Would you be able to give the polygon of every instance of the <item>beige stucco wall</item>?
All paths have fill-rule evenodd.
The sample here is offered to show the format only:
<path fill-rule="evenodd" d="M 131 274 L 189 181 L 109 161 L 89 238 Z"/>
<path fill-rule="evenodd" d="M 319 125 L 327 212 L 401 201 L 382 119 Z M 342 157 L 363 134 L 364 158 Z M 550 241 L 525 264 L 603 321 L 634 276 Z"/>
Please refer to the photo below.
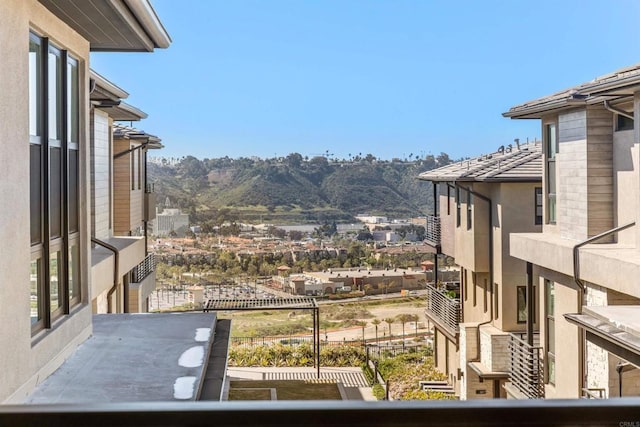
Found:
<path fill-rule="evenodd" d="M 454 190 L 450 189 L 448 191 L 448 183 L 440 183 L 438 187 L 439 201 L 439 215 L 441 223 L 441 252 L 450 256 L 455 256 L 455 240 L 456 214 L 455 195 Z"/>
<path fill-rule="evenodd" d="M 582 382 L 580 375 L 580 365 L 581 333 L 576 325 L 571 324 L 564 319 L 564 314 L 578 312 L 578 293 L 577 286 L 572 278 L 555 272 L 543 269 L 537 269 L 540 276 L 538 283 L 542 311 L 541 315 L 545 320 L 546 312 L 546 307 L 544 278 L 555 281 L 555 352 L 556 374 L 555 385 L 545 383 L 545 398 L 577 398 L 581 396 Z M 544 347 L 545 363 L 545 374 L 547 369 L 546 329 L 544 319 L 540 330 L 540 343 Z"/>
<path fill-rule="evenodd" d="M 497 319 L 494 318 L 493 324 L 500 329 L 513 332 L 525 330 L 526 324 L 517 324 L 517 286 L 526 286 L 526 262 L 510 255 L 510 234 L 517 232 L 538 232 L 542 231 L 542 225 L 535 225 L 535 187 L 541 187 L 541 182 L 535 183 L 506 183 L 496 184 L 492 193 L 492 197 L 496 206 L 494 234 L 494 248 L 495 260 L 494 281 L 498 286 L 498 302 Z"/>
<path fill-rule="evenodd" d="M 20 402 L 32 388 L 47 377 L 91 332 L 91 309 L 87 304 L 89 266 L 87 226 L 89 222 L 87 174 L 88 149 L 83 147 L 80 169 L 81 213 L 81 229 L 83 233 L 81 244 L 81 280 L 84 304 L 56 322 L 51 330 L 41 332 L 35 338 L 31 337 L 29 286 L 30 241 L 29 210 L 29 168 L 28 58 L 30 29 L 50 38 L 51 42 L 70 51 L 80 62 L 81 96 L 80 111 L 85 113 L 80 120 L 82 140 L 88 142 L 88 68 L 89 44 L 35 0 L 6 0 L 0 3 L 0 43 L 3 57 L 0 69 L 0 92 L 5 100 L 12 101 L 0 103 L 0 166 L 3 171 L 3 178 L 0 182 L 0 196 L 11 204 L 0 210 L 0 240 L 11 245 L 11 250 L 6 251 L 0 259 L 1 282 L 0 291 L 0 365 L 4 367 L 0 386 L 0 401 Z"/>
<path fill-rule="evenodd" d="M 638 143 L 633 140 L 634 131 L 630 130 L 626 131 L 614 132 L 613 137 L 614 196 L 614 204 L 616 208 L 616 225 L 623 225 L 635 221 L 637 215 L 639 169 L 638 156 Z M 635 230 L 629 229 L 618 234 L 618 242 L 622 244 L 635 245 Z"/>

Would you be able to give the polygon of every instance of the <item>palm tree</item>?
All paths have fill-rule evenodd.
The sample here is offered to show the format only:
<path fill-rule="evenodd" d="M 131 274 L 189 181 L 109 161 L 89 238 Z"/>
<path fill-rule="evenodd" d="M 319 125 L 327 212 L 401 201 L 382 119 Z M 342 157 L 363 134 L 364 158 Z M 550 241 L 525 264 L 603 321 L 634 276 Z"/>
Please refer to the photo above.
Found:
<path fill-rule="evenodd" d="M 403 351 L 405 347 L 405 325 L 406 323 L 411 321 L 412 315 L 408 314 L 401 314 L 397 316 L 397 318 L 402 324 L 402 333 L 403 339 L 402 338 Z"/>
<path fill-rule="evenodd" d="M 378 326 L 381 322 L 379 319 L 375 318 L 370 322 L 375 326 L 375 335 L 376 345 L 378 345 L 379 344 L 378 339 Z"/>
<path fill-rule="evenodd" d="M 388 324 L 389 332 L 389 340 L 391 340 L 391 324 L 395 322 L 395 318 L 391 317 L 389 318 L 382 319 Z"/>

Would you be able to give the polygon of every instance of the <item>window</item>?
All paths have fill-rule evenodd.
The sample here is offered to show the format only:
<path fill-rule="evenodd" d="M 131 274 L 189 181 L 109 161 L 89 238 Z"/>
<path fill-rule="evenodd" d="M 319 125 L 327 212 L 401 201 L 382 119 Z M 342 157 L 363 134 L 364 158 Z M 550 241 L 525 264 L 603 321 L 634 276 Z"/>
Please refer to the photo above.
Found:
<path fill-rule="evenodd" d="M 615 130 L 618 131 L 634 130 L 634 120 L 631 118 L 618 114 L 616 116 L 616 126 Z"/>
<path fill-rule="evenodd" d="M 517 286 L 516 291 L 517 289 L 517 323 L 526 323 L 527 319 L 527 305 L 526 286 Z M 535 297 L 534 300 L 533 313 L 535 313 Z M 533 292 L 535 296 L 535 285 Z"/>
<path fill-rule="evenodd" d="M 467 272 L 465 268 L 461 266 L 461 280 L 462 288 L 464 296 L 464 300 L 466 301 L 468 300 L 467 281 Z"/>
<path fill-rule="evenodd" d="M 450 215 L 450 201 L 451 197 L 450 188 L 448 184 L 444 184 L 446 185 L 447 193 L 447 215 Z"/>
<path fill-rule="evenodd" d="M 69 313 L 70 306 L 80 302 L 79 274 L 80 270 L 78 251 L 80 238 L 79 233 L 79 117 L 79 63 L 64 50 L 52 45 L 49 40 L 31 33 L 29 37 L 29 88 L 30 222 L 31 248 L 30 313 L 33 332 L 51 327 L 52 320 Z"/>
<path fill-rule="evenodd" d="M 467 230 L 470 230 L 472 227 L 472 195 L 470 191 L 467 191 Z"/>
<path fill-rule="evenodd" d="M 543 202 L 542 187 L 536 187 L 535 190 L 535 196 L 534 194 L 535 200 L 535 225 L 541 225 L 543 222 Z"/>
<path fill-rule="evenodd" d="M 555 297 L 554 282 L 546 279 L 545 280 L 546 319 L 545 332 L 547 356 L 547 380 L 549 384 L 555 384 L 555 305 Z"/>
<path fill-rule="evenodd" d="M 460 189 L 456 187 L 455 197 L 456 199 L 456 227 L 459 227 L 461 222 L 461 206 L 460 193 Z"/>
<path fill-rule="evenodd" d="M 548 219 L 548 223 L 555 224 L 556 220 L 556 170 L 555 159 L 558 149 L 556 133 L 556 124 L 548 124 L 546 128 L 545 136 L 546 140 L 547 167 L 547 190 L 548 196 L 547 200 L 548 204 L 547 209 Z"/>

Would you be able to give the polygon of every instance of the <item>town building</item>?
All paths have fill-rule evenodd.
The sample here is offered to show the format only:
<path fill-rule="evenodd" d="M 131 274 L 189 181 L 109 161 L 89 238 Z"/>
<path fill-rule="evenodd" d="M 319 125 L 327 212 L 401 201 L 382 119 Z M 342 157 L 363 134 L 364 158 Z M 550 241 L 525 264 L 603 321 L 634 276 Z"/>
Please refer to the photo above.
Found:
<path fill-rule="evenodd" d="M 448 381 L 462 399 L 505 397 L 503 386 L 510 376 L 510 342 L 527 329 L 526 294 L 526 263 L 509 255 L 509 233 L 521 231 L 535 232 L 541 229 L 542 219 L 540 215 L 542 158 L 540 141 L 522 144 L 517 143 L 503 146 L 493 153 L 457 162 L 420 174 L 419 179 L 432 182 L 436 204 L 433 215 L 426 218 L 426 242 L 436 250 L 434 269 L 438 271 L 438 262 L 442 255 L 453 257 L 460 268 L 459 281 L 455 283 L 446 283 L 439 277 L 428 287 L 426 315 L 434 324 L 434 354 L 436 367 L 448 376 Z"/>
<path fill-rule="evenodd" d="M 374 295 L 398 292 L 405 290 L 411 290 L 424 289 L 426 282 L 426 275 L 422 270 L 404 269 L 399 268 L 389 269 L 370 269 L 364 267 L 360 268 L 346 268 L 334 269 L 318 272 L 307 272 L 277 278 L 283 285 L 283 290 L 296 295 L 314 295 L 331 294 L 341 291 L 349 292 L 354 291 L 360 291 L 367 295 Z"/>
<path fill-rule="evenodd" d="M 536 119 L 540 121 L 543 138 L 543 154 L 542 233 L 512 233 L 510 243 L 510 255 L 531 264 L 532 280 L 537 287 L 540 311 L 539 357 L 542 362 L 544 375 L 539 397 L 560 398 L 634 396 L 640 395 L 640 275 L 640 235 L 639 218 L 640 176 L 638 162 L 638 147 L 640 140 L 640 64 L 622 69 L 568 89 L 512 107 L 504 116 L 514 119 Z M 525 397 L 526 381 L 512 381 L 507 389 L 512 397 Z"/>
<path fill-rule="evenodd" d="M 0 164 L 6 174 L 0 183 L 3 199 L 11 202 L 0 209 L 0 237 L 7 243 L 0 259 L 0 361 L 3 367 L 0 403 L 44 402 L 59 403 L 146 400 L 166 400 L 168 391 L 190 371 L 198 382 L 190 392 L 171 397 L 176 400 L 193 400 L 205 381 L 205 363 L 196 372 L 172 363 L 163 365 L 161 359 L 178 360 L 182 352 L 197 345 L 206 354 L 213 344 L 215 333 L 203 334 L 194 341 L 194 329 L 216 330 L 216 314 L 166 317 L 161 315 L 135 316 L 130 312 L 147 311 L 146 298 L 155 286 L 153 255 L 147 252 L 145 230 L 155 203 L 146 184 L 146 150 L 160 147 L 159 138 L 115 123 L 119 120 L 134 121 L 147 117 L 143 112 L 123 102 L 129 94 L 90 69 L 90 51 L 131 51 L 146 52 L 168 47 L 171 41 L 148 0 L 99 1 L 57 0 L 8 0 L 0 3 L 0 43 L 3 47 L 3 60 L 0 66 L 0 91 L 11 107 L 0 108 L 1 145 Z"/>
<path fill-rule="evenodd" d="M 156 214 L 156 218 L 152 221 L 152 233 L 158 237 L 166 237 L 170 236 L 180 237 L 184 237 L 185 233 L 189 230 L 189 215 L 182 213 L 181 209 L 173 208 L 165 208 L 161 212 Z"/>

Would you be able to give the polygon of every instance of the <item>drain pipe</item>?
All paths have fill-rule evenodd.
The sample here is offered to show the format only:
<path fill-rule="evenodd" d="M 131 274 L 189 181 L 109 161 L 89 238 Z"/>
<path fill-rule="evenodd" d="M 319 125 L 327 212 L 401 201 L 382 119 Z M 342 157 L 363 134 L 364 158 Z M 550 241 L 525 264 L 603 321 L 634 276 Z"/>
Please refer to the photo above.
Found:
<path fill-rule="evenodd" d="M 492 200 L 488 197 L 473 191 L 468 187 L 462 186 L 456 182 L 454 182 L 454 188 L 461 189 L 487 202 L 488 206 L 489 245 L 489 286 L 491 290 L 490 305 L 490 317 L 487 321 L 482 322 L 477 325 L 477 356 L 472 361 L 479 362 L 481 358 L 480 347 L 480 327 L 487 324 L 491 323 L 494 317 L 494 276 L 493 225 L 493 216 Z"/>
<path fill-rule="evenodd" d="M 119 250 L 114 246 L 98 239 L 92 236 L 91 240 L 92 242 L 109 250 L 114 253 L 114 273 L 113 284 L 112 288 L 108 291 L 107 295 L 108 313 L 113 313 L 112 301 L 112 297 L 113 293 L 117 291 L 119 280 Z M 124 307 L 123 312 L 126 313 L 128 312 L 128 290 L 125 285 L 123 293 L 123 303 Z"/>
<path fill-rule="evenodd" d="M 585 245 L 629 228 L 635 226 L 635 221 L 622 226 L 616 227 L 580 242 L 573 247 L 573 274 L 574 280 L 578 288 L 577 303 L 578 301 L 578 313 L 582 313 L 582 308 L 585 302 L 586 286 L 584 282 L 580 278 L 579 249 Z M 579 368 L 584 387 L 586 387 L 586 372 L 585 359 L 587 352 L 586 347 L 587 343 L 586 337 L 586 333 L 583 331 L 581 336 L 582 344 L 579 348 L 580 352 L 579 359 L 580 366 Z"/>
<path fill-rule="evenodd" d="M 633 113 L 630 113 L 624 110 L 611 106 L 608 100 L 605 100 L 603 103 L 604 108 L 612 112 L 630 119 L 634 121 L 634 117 Z"/>

